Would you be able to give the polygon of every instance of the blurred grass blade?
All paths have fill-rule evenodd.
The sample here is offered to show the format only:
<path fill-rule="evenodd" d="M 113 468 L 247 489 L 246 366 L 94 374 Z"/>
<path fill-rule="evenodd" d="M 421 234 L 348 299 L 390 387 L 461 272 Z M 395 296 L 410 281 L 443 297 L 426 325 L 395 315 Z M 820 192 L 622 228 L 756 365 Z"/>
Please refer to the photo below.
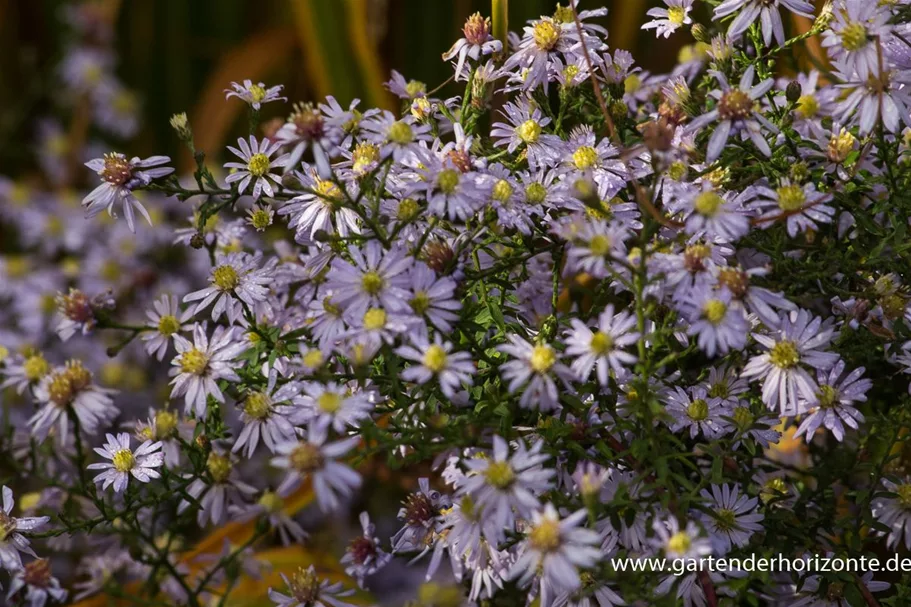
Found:
<path fill-rule="evenodd" d="M 503 43 L 504 52 L 508 50 L 507 38 L 509 29 L 508 16 L 508 0 L 492 0 L 492 30 L 494 37 Z"/>
<path fill-rule="evenodd" d="M 640 33 L 640 25 L 643 21 L 645 2 L 641 0 L 626 0 L 622 2 L 612 3 L 609 23 L 610 38 L 608 42 L 615 48 L 633 50 Z"/>
<path fill-rule="evenodd" d="M 347 0 L 347 20 L 349 39 L 365 86 L 368 105 L 390 109 L 395 107 L 391 94 L 386 89 L 383 84 L 386 79 L 386 72 L 379 59 L 379 52 L 374 41 L 371 36 L 368 25 L 369 9 L 367 0 Z"/>

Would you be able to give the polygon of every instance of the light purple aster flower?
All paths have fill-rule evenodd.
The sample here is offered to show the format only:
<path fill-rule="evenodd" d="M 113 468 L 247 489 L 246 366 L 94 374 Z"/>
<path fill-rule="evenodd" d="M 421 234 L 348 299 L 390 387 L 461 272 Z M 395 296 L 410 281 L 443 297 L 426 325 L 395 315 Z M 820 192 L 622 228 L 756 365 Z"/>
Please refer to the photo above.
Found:
<path fill-rule="evenodd" d="M 866 368 L 860 367 L 845 375 L 845 364 L 843 360 L 839 360 L 828 373 L 821 371 L 817 371 L 818 388 L 814 399 L 807 401 L 805 405 L 808 414 L 796 431 L 794 438 L 804 435 L 808 443 L 811 442 L 817 430 L 821 427 L 828 429 L 839 442 L 843 440 L 846 426 L 856 430 L 864 420 L 864 416 L 856 407 L 855 402 L 863 402 L 867 400 L 866 394 L 872 386 L 872 380 L 861 377 Z"/>
<path fill-rule="evenodd" d="M 173 168 L 159 166 L 170 162 L 170 158 L 165 156 L 153 156 L 143 160 L 137 157 L 130 159 L 119 153 L 110 153 L 101 158 L 94 159 L 86 163 L 87 167 L 96 172 L 101 178 L 103 182 L 84 198 L 82 202 L 87 217 L 93 217 L 105 208 L 112 217 L 116 217 L 115 204 L 121 203 L 130 231 L 135 232 L 135 211 L 138 210 L 151 226 L 151 219 L 148 213 L 131 191 L 150 185 L 153 179 L 173 173 Z"/>
<path fill-rule="evenodd" d="M 765 353 L 754 357 L 748 362 L 741 375 L 746 378 L 762 379 L 762 400 L 768 406 L 786 416 L 794 416 L 803 411 L 802 401 L 814 401 L 818 386 L 806 369 L 805 364 L 817 370 L 827 370 L 837 363 L 838 354 L 824 351 L 835 335 L 835 330 L 830 323 L 823 323 L 821 318 L 813 316 L 809 311 L 801 309 L 782 316 L 780 328 L 769 335 L 758 333 L 753 334 L 754 339 L 767 349 Z"/>
<path fill-rule="evenodd" d="M 397 355 L 419 364 L 413 364 L 400 373 L 403 380 L 424 384 L 436 377 L 441 391 L 450 400 L 464 386 L 471 386 L 473 382 L 472 375 L 477 371 L 469 352 L 452 352 L 453 345 L 449 342 L 444 342 L 438 333 L 432 343 L 424 336 L 417 334 L 413 340 L 413 345 L 402 346 L 396 350 Z"/>
<path fill-rule="evenodd" d="M 502 377 L 509 382 L 508 389 L 511 394 L 525 387 L 519 403 L 522 407 L 547 411 L 560 409 L 558 388 L 555 379 L 559 379 L 564 385 L 573 377 L 572 371 L 559 361 L 559 353 L 551 346 L 545 343 L 532 344 L 516 335 L 508 335 L 509 343 L 499 346 L 499 350 L 515 358 L 501 365 Z"/>
<path fill-rule="evenodd" d="M 822 46 L 828 50 L 830 58 L 841 62 L 846 73 L 855 72 L 861 80 L 878 75 L 882 66 L 879 47 L 880 41 L 888 36 L 891 29 L 889 22 L 892 16 L 890 6 L 865 0 L 840 0 L 835 6 L 827 28 L 823 33 Z"/>
<path fill-rule="evenodd" d="M 692 18 L 688 15 L 692 9 L 693 0 L 664 0 L 666 8 L 660 7 L 649 9 L 646 14 L 654 19 L 642 25 L 641 29 L 655 29 L 656 36 L 668 38 L 679 28 L 684 25 L 688 25 L 692 23 Z"/>
<path fill-rule="evenodd" d="M 684 390 L 677 385 L 666 392 L 664 399 L 667 404 L 667 412 L 675 419 L 670 425 L 671 431 L 676 432 L 687 430 L 690 437 L 695 438 L 700 434 L 706 439 L 713 439 L 726 433 L 730 427 L 729 422 L 722 418 L 728 414 L 720 398 L 709 396 L 704 386 L 695 386 Z"/>
<path fill-rule="evenodd" d="M 160 442 L 145 441 L 134 452 L 130 447 L 130 436 L 127 432 L 116 435 L 106 434 L 107 441 L 103 447 L 94 449 L 96 453 L 111 461 L 100 463 L 94 463 L 87 466 L 88 470 L 104 470 L 93 480 L 103 483 L 102 491 L 113 485 L 115 493 L 122 493 L 126 488 L 131 475 L 141 483 L 148 483 L 152 479 L 160 478 L 160 473 L 155 469 L 162 465 L 164 460 Z"/>
<path fill-rule="evenodd" d="M 704 488 L 699 494 L 707 501 L 706 507 L 711 511 L 711 515 L 704 518 L 703 523 L 710 535 L 716 554 L 725 554 L 735 547 L 744 547 L 756 531 L 762 530 L 761 522 L 765 517 L 757 512 L 758 498 L 750 498 L 742 492 L 737 484 L 712 484 L 710 492 Z"/>
<path fill-rule="evenodd" d="M 247 103 L 255 110 L 260 110 L 262 104 L 280 100 L 285 101 L 288 99 L 279 95 L 284 85 L 277 85 L 267 88 L 263 82 L 255 83 L 248 79 L 245 79 L 242 84 L 231 82 L 231 89 L 225 89 L 226 99 L 233 97 L 238 98 Z"/>
<path fill-rule="evenodd" d="M 234 170 L 225 178 L 226 183 L 231 184 L 238 182 L 238 193 L 244 194 L 252 181 L 253 185 L 252 195 L 254 199 L 259 199 L 263 193 L 270 197 L 275 196 L 275 189 L 281 187 L 280 175 L 271 172 L 272 170 L 286 166 L 290 158 L 290 154 L 284 154 L 274 159 L 270 158 L 283 147 L 280 142 L 264 139 L 260 141 L 251 135 L 248 142 L 242 138 L 238 139 L 239 149 L 228 145 L 228 150 L 245 162 L 225 162 L 225 168 Z"/>
<path fill-rule="evenodd" d="M 761 185 L 756 187 L 757 198 L 751 206 L 761 213 L 758 222 L 765 228 L 771 227 L 781 218 L 785 219 L 788 235 L 794 237 L 801 232 L 818 229 L 817 223 L 831 223 L 835 210 L 826 203 L 832 199 L 832 195 L 817 191 L 812 181 L 802 185 L 792 183 L 787 179 L 782 179 L 780 185 L 774 189 Z"/>
<path fill-rule="evenodd" d="M 773 133 L 777 133 L 778 129 L 764 117 L 756 106 L 756 101 L 765 95 L 774 85 L 774 79 L 770 78 L 753 85 L 755 71 L 752 65 L 744 71 L 738 86 L 732 87 L 721 72 L 710 71 L 721 85 L 721 91 L 713 91 L 709 94 L 719 101 L 714 109 L 693 120 L 687 128 L 688 132 L 694 132 L 713 122 L 718 121 L 709 139 L 706 155 L 706 163 L 712 163 L 719 157 L 732 131 L 739 131 L 750 139 L 765 156 L 771 156 L 771 149 L 761 132 L 763 128 Z"/>
<path fill-rule="evenodd" d="M 726 289 L 712 291 L 702 288 L 695 288 L 680 302 L 680 306 L 689 323 L 687 334 L 696 337 L 698 347 L 710 357 L 714 357 L 717 353 L 723 355 L 732 350 L 739 350 L 745 346 L 750 330 L 750 324 L 739 306 L 732 305 L 732 294 Z"/>
<path fill-rule="evenodd" d="M 615 313 L 613 305 L 609 304 L 599 316 L 595 331 L 578 319 L 571 319 L 572 329 L 568 331 L 565 341 L 567 356 L 575 358 L 570 367 L 580 381 L 586 381 L 595 367 L 598 380 L 602 386 L 607 386 L 610 369 L 619 374 L 623 374 L 624 365 L 633 365 L 637 360 L 636 356 L 623 350 L 639 340 L 640 335 L 636 330 L 636 316 L 625 310 Z"/>
<path fill-rule="evenodd" d="M 13 492 L 8 486 L 2 486 L 2 511 L 0 511 L 0 567 L 10 571 L 18 570 L 22 568 L 21 552 L 32 556 L 36 556 L 34 552 L 29 546 L 29 542 L 19 531 L 38 531 L 51 519 L 47 516 L 37 517 L 12 517 L 11 513 L 14 506 Z"/>
<path fill-rule="evenodd" d="M 553 161 L 556 154 L 563 149 L 563 141 L 555 135 L 544 133 L 543 128 L 551 123 L 551 119 L 545 116 L 540 108 L 534 107 L 526 100 L 519 103 L 506 103 L 502 111 L 509 123 L 495 122 L 491 130 L 491 136 L 494 140 L 494 145 L 501 147 L 506 147 L 509 153 L 515 152 L 520 146 L 524 146 L 530 171 L 535 171 L 540 167 L 546 167 Z"/>

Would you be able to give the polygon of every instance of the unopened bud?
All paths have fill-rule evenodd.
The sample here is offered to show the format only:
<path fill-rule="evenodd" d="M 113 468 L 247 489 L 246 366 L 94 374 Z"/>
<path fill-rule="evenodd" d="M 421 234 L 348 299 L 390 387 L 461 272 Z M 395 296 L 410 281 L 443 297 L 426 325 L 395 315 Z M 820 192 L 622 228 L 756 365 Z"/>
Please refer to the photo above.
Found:
<path fill-rule="evenodd" d="M 786 88 L 786 98 L 789 103 L 797 103 L 800 99 L 802 91 L 802 88 L 799 82 L 795 80 L 789 82 Z"/>
<path fill-rule="evenodd" d="M 201 232 L 197 232 L 191 237 L 190 242 L 190 246 L 195 249 L 201 249 L 205 244 L 205 237 Z"/>
<path fill-rule="evenodd" d="M 186 112 L 182 112 L 173 115 L 170 119 L 170 125 L 176 132 L 181 141 L 188 144 L 192 144 L 193 135 Z"/>

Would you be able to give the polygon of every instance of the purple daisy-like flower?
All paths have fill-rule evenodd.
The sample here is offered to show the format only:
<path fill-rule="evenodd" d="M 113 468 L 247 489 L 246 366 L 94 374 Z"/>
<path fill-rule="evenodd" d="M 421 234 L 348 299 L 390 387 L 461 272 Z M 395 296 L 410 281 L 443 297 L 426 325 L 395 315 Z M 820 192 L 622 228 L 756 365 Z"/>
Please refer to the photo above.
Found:
<path fill-rule="evenodd" d="M 866 394 L 872 386 L 872 380 L 861 377 L 866 368 L 860 367 L 845 375 L 845 364 L 843 360 L 839 360 L 828 373 L 820 371 L 817 373 L 818 387 L 813 400 L 808 399 L 805 406 L 809 413 L 799 426 L 795 434 L 795 439 L 803 434 L 809 444 L 820 427 L 827 428 L 839 442 L 843 440 L 846 426 L 856 430 L 864 420 L 864 416 L 856 407 L 855 402 L 863 402 L 867 400 Z"/>

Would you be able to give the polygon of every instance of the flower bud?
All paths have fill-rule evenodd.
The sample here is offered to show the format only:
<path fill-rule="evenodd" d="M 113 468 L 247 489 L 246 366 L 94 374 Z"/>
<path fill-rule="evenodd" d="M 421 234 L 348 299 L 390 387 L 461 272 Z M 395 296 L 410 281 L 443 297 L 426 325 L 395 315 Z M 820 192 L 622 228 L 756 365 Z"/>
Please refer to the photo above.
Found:
<path fill-rule="evenodd" d="M 691 27 L 691 33 L 694 39 L 698 42 L 707 43 L 711 41 L 711 36 L 707 28 L 701 24 L 697 23 Z"/>
<path fill-rule="evenodd" d="M 786 98 L 789 103 L 797 103 L 800 99 L 802 90 L 800 83 L 795 80 L 789 82 L 786 88 Z"/>

